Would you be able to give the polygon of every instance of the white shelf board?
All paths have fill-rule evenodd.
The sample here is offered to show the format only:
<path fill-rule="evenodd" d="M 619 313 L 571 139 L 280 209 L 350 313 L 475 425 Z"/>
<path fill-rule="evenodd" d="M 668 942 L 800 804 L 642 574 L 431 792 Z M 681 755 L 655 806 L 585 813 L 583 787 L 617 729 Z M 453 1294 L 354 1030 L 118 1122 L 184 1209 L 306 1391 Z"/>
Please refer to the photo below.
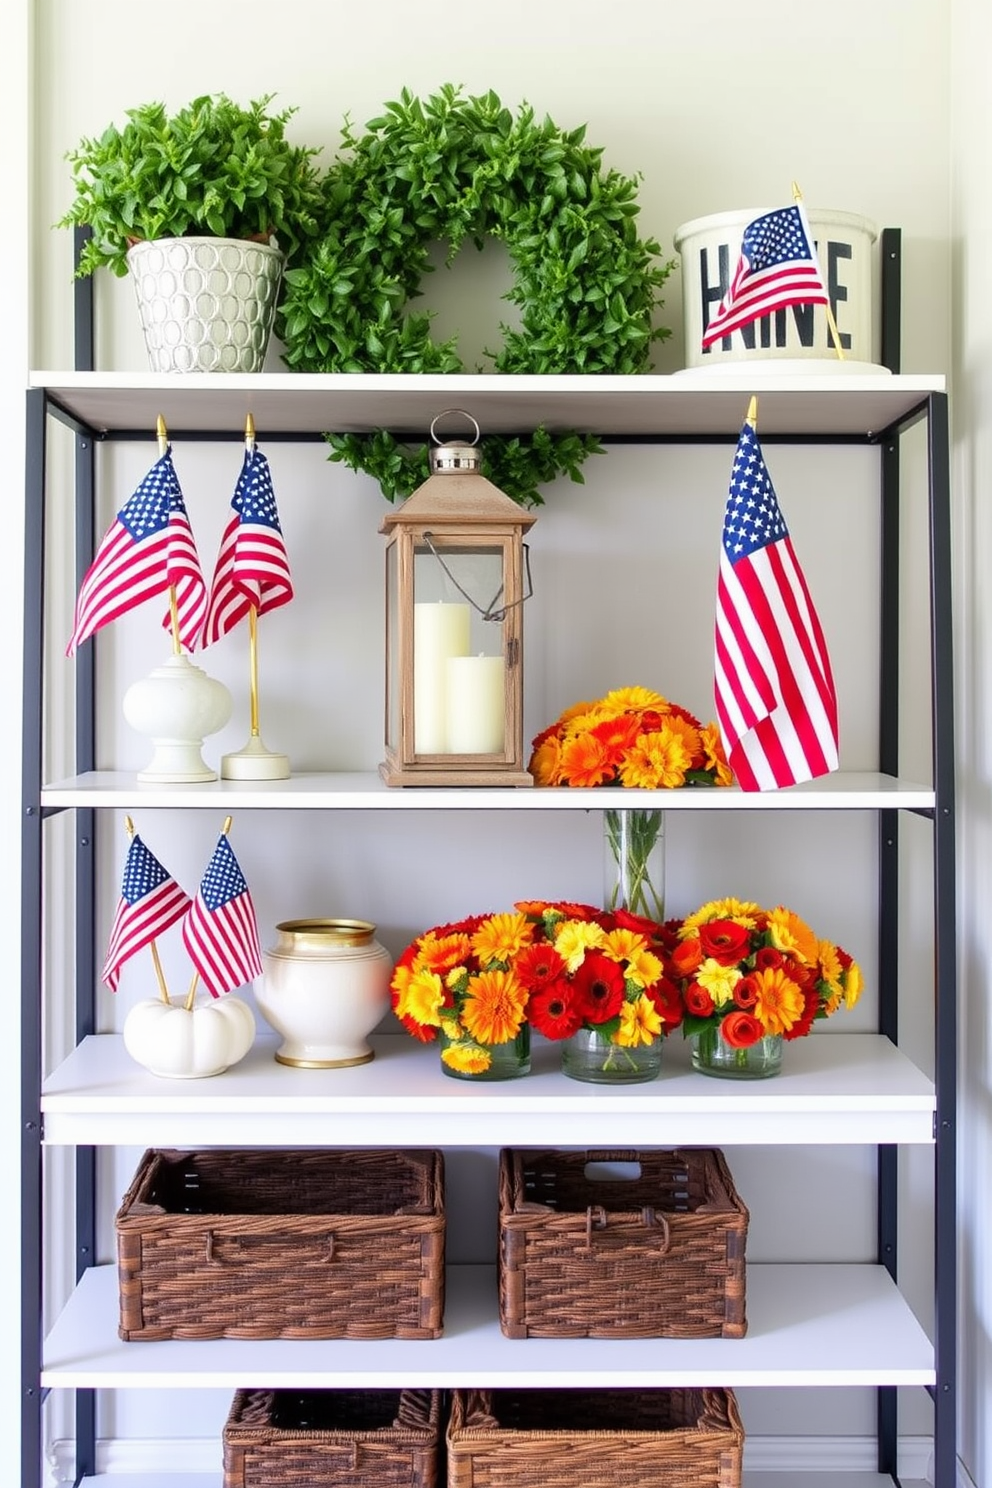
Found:
<path fill-rule="evenodd" d="M 44 785 L 41 795 L 42 808 L 64 809 L 69 807 L 167 809 L 203 808 L 214 811 L 253 809 L 366 810 L 507 810 L 540 811 L 611 810 L 627 808 L 700 811 L 779 810 L 933 810 L 935 799 L 933 788 L 873 772 L 837 772 L 814 781 L 773 791 L 744 793 L 737 785 L 717 788 L 703 787 L 654 791 L 603 787 L 586 789 L 447 787 L 387 787 L 377 773 L 299 773 L 284 781 L 221 781 L 191 786 L 139 782 L 134 772 L 96 771 Z"/>
<path fill-rule="evenodd" d="M 477 1083 L 444 1076 L 436 1051 L 400 1033 L 374 1037 L 375 1059 L 366 1065 L 334 1070 L 297 1070 L 274 1061 L 278 1037 L 262 1032 L 246 1059 L 221 1075 L 200 1080 L 171 1080 L 151 1075 L 129 1057 L 118 1034 L 88 1036 L 43 1084 L 42 1105 L 45 1139 L 49 1145 L 256 1146 L 330 1145 L 395 1146 L 398 1131 L 407 1146 L 629 1146 L 631 1130 L 653 1145 L 933 1143 L 934 1084 L 885 1036 L 823 1032 L 787 1044 L 783 1072 L 770 1080 L 736 1082 L 693 1073 L 685 1040 L 677 1032 L 664 1049 L 661 1074 L 655 1081 L 615 1088 L 578 1082 L 560 1074 L 557 1046 L 536 1039 L 530 1075 L 510 1082 Z"/>
<path fill-rule="evenodd" d="M 587 1386 L 637 1387 L 658 1386 L 927 1386 L 935 1377 L 932 1345 L 884 1268 L 872 1265 L 749 1265 L 747 1279 L 748 1334 L 744 1339 L 507 1339 L 499 1329 L 495 1268 L 468 1266 L 448 1269 L 444 1335 L 435 1340 L 181 1340 L 121 1342 L 116 1334 L 119 1313 L 117 1267 L 101 1266 L 87 1270 L 45 1343 L 41 1386 L 64 1388 L 350 1387 Z"/>
<path fill-rule="evenodd" d="M 946 390 L 943 375 L 848 374 L 831 365 L 822 372 L 778 372 L 765 364 L 716 377 L 704 370 L 666 375 L 473 375 L 265 373 L 251 376 L 232 374 L 174 374 L 42 371 L 29 373 L 29 387 L 44 390 L 62 409 L 99 433 L 146 430 L 151 441 L 160 414 L 173 434 L 223 430 L 242 439 L 246 415 L 251 412 L 260 440 L 274 434 L 368 431 L 380 426 L 426 438 L 432 418 L 445 409 L 462 408 L 476 416 L 485 433 L 518 432 L 543 424 L 550 430 L 585 430 L 604 436 L 737 436 L 751 395 L 758 394 L 760 427 L 764 435 L 842 435 L 865 439 L 910 414 L 932 393 Z"/>

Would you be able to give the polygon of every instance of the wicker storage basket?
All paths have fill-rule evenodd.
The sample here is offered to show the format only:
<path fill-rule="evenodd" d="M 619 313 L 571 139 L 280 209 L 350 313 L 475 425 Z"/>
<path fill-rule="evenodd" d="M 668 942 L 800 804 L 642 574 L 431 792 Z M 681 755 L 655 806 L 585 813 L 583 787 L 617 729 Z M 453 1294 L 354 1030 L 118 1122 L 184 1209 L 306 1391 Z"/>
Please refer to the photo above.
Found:
<path fill-rule="evenodd" d="M 116 1217 L 120 1305 L 119 1337 L 126 1340 L 237 1338 L 436 1338 L 443 1330 L 445 1225 L 442 1154 L 431 1151 L 250 1150 L 186 1152 L 146 1151 Z"/>
<path fill-rule="evenodd" d="M 745 1251 L 749 1214 L 737 1193 L 721 1151 L 700 1149 L 633 1152 L 577 1152 L 503 1149 L 499 1169 L 499 1297 L 501 1330 L 509 1337 L 742 1337 L 745 1333 Z M 609 1176 L 610 1165 L 636 1164 L 639 1177 Z M 593 1179 L 585 1171 L 591 1162 L 605 1167 L 607 1176 Z"/>
<path fill-rule="evenodd" d="M 359 1482 L 375 1483 L 377 1488 L 435 1488 L 438 1483 L 440 1436 L 440 1392 L 423 1390 L 238 1390 L 223 1431 L 224 1488 L 352 1488 Z"/>
<path fill-rule="evenodd" d="M 744 1434 L 733 1392 L 720 1389 L 623 1390 L 619 1389 L 454 1391 L 447 1435 L 448 1488 L 740 1488 Z"/>

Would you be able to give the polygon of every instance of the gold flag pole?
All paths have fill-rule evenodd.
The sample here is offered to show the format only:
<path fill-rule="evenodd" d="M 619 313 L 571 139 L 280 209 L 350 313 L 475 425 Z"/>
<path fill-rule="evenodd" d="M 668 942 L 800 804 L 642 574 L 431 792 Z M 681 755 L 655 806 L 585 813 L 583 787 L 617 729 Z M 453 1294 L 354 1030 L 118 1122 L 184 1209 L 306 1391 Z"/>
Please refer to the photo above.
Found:
<path fill-rule="evenodd" d="M 825 307 L 826 318 L 835 350 L 839 359 L 844 360 L 845 356 L 835 319 L 830 305 L 828 295 L 828 301 Z M 794 200 L 797 205 L 803 204 L 803 196 L 797 183 L 793 180 L 792 189 Z M 812 250 L 813 245 L 811 240 L 810 245 Z"/>
<path fill-rule="evenodd" d="M 150 943 L 150 951 L 162 1001 L 168 1006 L 172 1006 L 164 974 L 156 942 L 154 938 Z M 133 840 L 135 833 L 133 821 L 128 814 L 124 821 L 129 840 Z"/>
<path fill-rule="evenodd" d="M 170 584 L 169 591 L 170 616 L 174 655 L 181 655 L 181 650 L 176 589 L 175 584 Z M 157 417 L 156 430 L 158 444 L 159 458 L 163 457 L 168 451 L 168 436 L 166 424 L 163 417 L 160 413 Z"/>
<path fill-rule="evenodd" d="M 188 1012 L 192 1011 L 199 980 L 199 971 L 194 971 L 189 989 L 184 1004 L 184 1009 Z M 221 830 L 221 835 L 225 836 L 229 833 L 232 823 L 232 818 L 230 815 L 226 817 Z"/>
<path fill-rule="evenodd" d="M 757 414 L 757 396 L 751 396 L 745 421 L 752 429 L 756 430 Z"/>
<path fill-rule="evenodd" d="M 248 609 L 250 730 L 248 739 L 240 750 L 224 755 L 221 762 L 221 775 L 223 779 L 268 780 L 287 779 L 290 775 L 290 764 L 288 756 L 268 750 L 261 737 L 258 673 L 258 606 L 250 605 Z M 246 414 L 244 436 L 245 449 L 248 457 L 254 452 L 256 444 L 256 431 L 252 413 Z"/>

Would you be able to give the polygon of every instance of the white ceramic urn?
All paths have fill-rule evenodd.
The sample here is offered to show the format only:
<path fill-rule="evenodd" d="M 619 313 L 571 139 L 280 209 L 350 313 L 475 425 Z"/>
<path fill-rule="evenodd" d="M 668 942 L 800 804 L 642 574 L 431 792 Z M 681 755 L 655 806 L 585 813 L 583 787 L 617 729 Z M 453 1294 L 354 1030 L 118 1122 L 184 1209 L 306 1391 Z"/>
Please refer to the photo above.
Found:
<path fill-rule="evenodd" d="M 376 925 L 364 920 L 328 918 L 291 920 L 276 925 L 277 943 L 263 953 L 264 974 L 255 985 L 256 1003 L 263 1017 L 284 1039 L 274 1057 L 279 1063 L 306 1068 L 331 1068 L 363 1064 L 375 1056 L 367 1037 L 390 1008 L 391 957 L 375 938 Z"/>

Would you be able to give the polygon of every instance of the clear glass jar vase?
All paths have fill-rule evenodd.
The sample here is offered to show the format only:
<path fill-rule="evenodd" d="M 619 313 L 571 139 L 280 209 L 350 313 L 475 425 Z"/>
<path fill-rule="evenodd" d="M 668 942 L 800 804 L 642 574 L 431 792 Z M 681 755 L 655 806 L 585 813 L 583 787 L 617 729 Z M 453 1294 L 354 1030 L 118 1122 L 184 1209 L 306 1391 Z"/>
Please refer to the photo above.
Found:
<path fill-rule="evenodd" d="M 664 922 L 665 869 L 664 812 L 633 809 L 604 811 L 604 908 L 611 911 L 625 909 L 634 914 L 659 923 Z"/>
<path fill-rule="evenodd" d="M 561 1069 L 564 1074 L 574 1079 L 598 1084 L 622 1084 L 646 1082 L 657 1077 L 661 1066 L 662 1040 L 658 1037 L 649 1045 L 623 1047 L 611 1041 L 609 1037 L 593 1029 L 582 1029 L 562 1042 Z"/>
<path fill-rule="evenodd" d="M 782 1065 L 783 1039 L 781 1035 L 767 1035 L 748 1047 L 740 1048 L 729 1044 L 715 1025 L 690 1036 L 692 1066 L 696 1071 L 718 1077 L 736 1079 L 763 1079 L 779 1074 Z"/>
<path fill-rule="evenodd" d="M 512 1079 L 528 1074 L 531 1066 L 530 1025 L 524 1024 L 515 1038 L 499 1044 L 481 1045 L 468 1039 L 450 1040 L 442 1029 L 439 1034 L 439 1043 L 442 1072 L 453 1078 L 477 1081 L 494 1081 Z"/>

